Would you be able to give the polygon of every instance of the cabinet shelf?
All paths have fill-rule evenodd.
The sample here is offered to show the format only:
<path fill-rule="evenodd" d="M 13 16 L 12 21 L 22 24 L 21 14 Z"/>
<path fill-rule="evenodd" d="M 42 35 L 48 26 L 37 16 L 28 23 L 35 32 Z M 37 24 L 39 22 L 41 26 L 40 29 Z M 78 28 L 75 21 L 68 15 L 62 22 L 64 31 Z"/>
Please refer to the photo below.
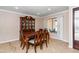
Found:
<path fill-rule="evenodd" d="M 32 32 L 32 30 L 35 31 L 35 19 L 34 18 L 30 16 L 25 16 L 27 17 L 20 17 L 20 30 L 24 30 L 29 31 L 29 28 Z M 29 17 L 30 17 L 30 18 L 29 19 Z"/>

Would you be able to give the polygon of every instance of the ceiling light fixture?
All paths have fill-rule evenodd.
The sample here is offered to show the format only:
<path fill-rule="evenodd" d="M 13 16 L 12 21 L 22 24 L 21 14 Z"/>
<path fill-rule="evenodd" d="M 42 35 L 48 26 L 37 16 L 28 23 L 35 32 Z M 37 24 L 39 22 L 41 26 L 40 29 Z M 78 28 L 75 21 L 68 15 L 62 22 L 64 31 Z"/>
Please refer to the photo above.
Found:
<path fill-rule="evenodd" d="M 51 11 L 51 8 L 48 8 L 48 11 Z"/>

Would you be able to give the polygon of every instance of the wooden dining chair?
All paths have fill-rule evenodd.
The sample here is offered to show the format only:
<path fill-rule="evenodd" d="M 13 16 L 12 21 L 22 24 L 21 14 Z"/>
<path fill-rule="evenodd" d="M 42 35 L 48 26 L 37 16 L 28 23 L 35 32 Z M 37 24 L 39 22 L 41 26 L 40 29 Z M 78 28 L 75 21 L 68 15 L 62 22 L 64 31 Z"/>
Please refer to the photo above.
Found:
<path fill-rule="evenodd" d="M 35 32 L 35 34 L 34 38 L 32 38 L 32 39 L 28 41 L 28 46 L 26 51 L 27 53 L 30 45 L 34 46 L 35 54 L 37 52 L 36 49 L 36 48 L 39 44 L 41 50 L 42 46 L 42 43 L 40 37 L 39 31 Z"/>
<path fill-rule="evenodd" d="M 50 37 L 48 30 L 46 30 L 46 38 L 48 43 L 49 43 Z"/>
<path fill-rule="evenodd" d="M 21 46 L 23 50 L 27 44 L 28 38 L 25 37 L 23 31 L 21 31 L 20 34 L 20 43 L 21 41 L 20 48 Z"/>
<path fill-rule="evenodd" d="M 41 41 L 42 43 L 44 40 L 43 38 L 44 34 L 44 30 L 43 29 L 39 29 L 39 33 Z"/>
<path fill-rule="evenodd" d="M 21 43 L 20 45 L 22 48 L 23 44 L 23 39 L 24 39 L 23 35 L 23 31 L 20 31 L 20 41 Z"/>
<path fill-rule="evenodd" d="M 46 44 L 46 47 L 48 47 L 49 39 L 50 39 L 48 30 L 45 29 L 43 33 L 43 40 Z"/>

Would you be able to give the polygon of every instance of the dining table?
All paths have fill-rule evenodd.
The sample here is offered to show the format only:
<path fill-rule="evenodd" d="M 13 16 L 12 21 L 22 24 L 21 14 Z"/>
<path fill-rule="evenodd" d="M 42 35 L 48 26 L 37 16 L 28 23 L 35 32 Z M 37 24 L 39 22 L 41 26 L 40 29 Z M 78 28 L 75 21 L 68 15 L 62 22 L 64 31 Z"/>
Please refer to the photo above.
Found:
<path fill-rule="evenodd" d="M 35 34 L 35 32 L 23 32 L 24 37 L 26 41 L 28 41 L 33 38 L 34 38 Z"/>

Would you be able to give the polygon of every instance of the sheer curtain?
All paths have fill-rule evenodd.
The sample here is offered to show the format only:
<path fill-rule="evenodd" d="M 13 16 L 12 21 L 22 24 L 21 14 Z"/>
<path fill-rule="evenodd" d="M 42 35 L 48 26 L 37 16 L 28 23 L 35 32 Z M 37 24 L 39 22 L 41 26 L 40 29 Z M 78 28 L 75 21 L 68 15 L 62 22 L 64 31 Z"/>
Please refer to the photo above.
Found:
<path fill-rule="evenodd" d="M 57 29 L 58 27 L 58 32 L 57 33 L 58 37 L 62 40 L 64 36 L 64 35 L 63 31 L 64 33 L 63 28 L 64 28 L 63 25 L 64 25 L 63 22 L 63 16 L 60 16 L 57 18 L 58 22 L 58 26 Z"/>

